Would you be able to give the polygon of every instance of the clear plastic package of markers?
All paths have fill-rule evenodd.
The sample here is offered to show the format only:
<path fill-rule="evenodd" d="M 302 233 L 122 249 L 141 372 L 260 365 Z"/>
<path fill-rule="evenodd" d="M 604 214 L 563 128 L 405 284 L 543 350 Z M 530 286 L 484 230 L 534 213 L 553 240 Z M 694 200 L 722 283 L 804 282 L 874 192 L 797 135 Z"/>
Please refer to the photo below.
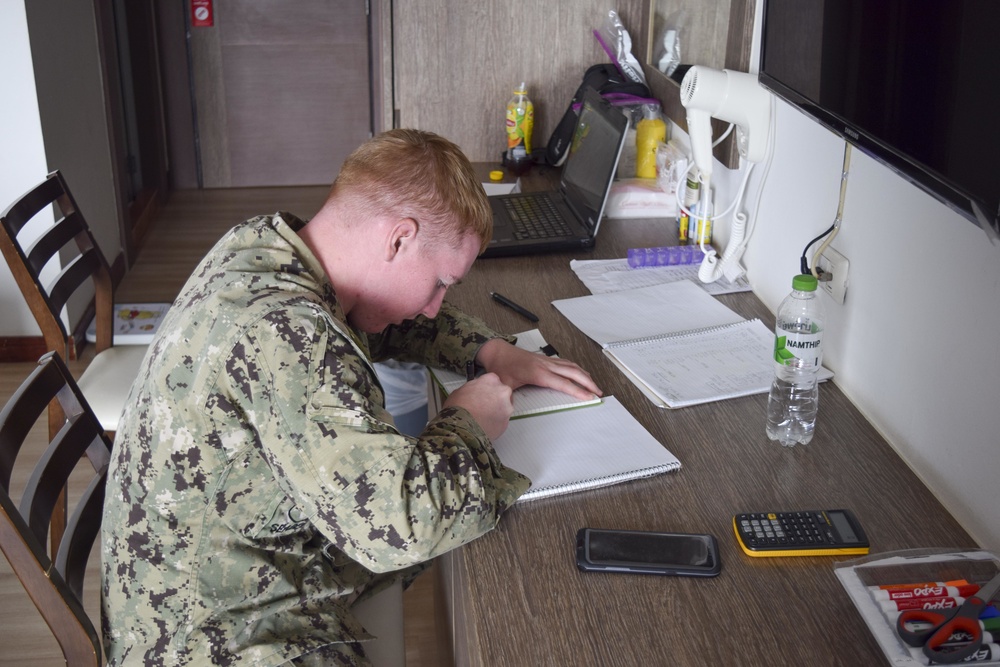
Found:
<path fill-rule="evenodd" d="M 929 588 L 950 586 L 953 595 L 958 596 L 964 584 L 981 586 L 1000 573 L 1000 558 L 988 551 L 971 550 L 919 549 L 876 554 L 835 564 L 835 573 L 883 651 L 890 665 L 902 667 L 932 664 L 919 648 L 910 647 L 901 640 L 896 629 L 896 618 L 907 603 L 905 595 L 890 602 L 887 591 L 891 586 L 903 591 L 912 586 L 922 594 Z M 984 642 L 983 660 L 962 664 L 1000 665 L 1000 647 L 994 649 Z M 996 625 L 999 621 L 988 621 L 988 628 Z M 990 634 L 1000 637 L 1000 629 Z M 994 637 L 992 644 L 1000 641 Z"/>

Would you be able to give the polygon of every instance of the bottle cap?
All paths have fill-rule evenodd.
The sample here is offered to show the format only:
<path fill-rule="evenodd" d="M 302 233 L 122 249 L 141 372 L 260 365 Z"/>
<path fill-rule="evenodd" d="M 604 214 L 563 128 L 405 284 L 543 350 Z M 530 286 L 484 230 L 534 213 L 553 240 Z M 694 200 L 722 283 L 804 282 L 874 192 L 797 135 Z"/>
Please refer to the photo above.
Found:
<path fill-rule="evenodd" d="M 793 290 L 804 291 L 816 291 L 818 283 L 816 277 L 810 274 L 801 274 L 794 277 L 792 281 L 792 286 Z"/>
<path fill-rule="evenodd" d="M 493 170 L 489 172 L 489 177 L 491 181 L 502 181 L 504 177 L 504 172 L 501 170 Z"/>

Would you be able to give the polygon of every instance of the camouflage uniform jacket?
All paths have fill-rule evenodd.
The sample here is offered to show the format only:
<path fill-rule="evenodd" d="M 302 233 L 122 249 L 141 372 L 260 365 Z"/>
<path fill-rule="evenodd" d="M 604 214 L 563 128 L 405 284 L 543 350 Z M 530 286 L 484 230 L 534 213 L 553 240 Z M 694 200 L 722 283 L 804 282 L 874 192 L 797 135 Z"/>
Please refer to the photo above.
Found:
<path fill-rule="evenodd" d="M 348 610 L 356 600 L 402 576 L 414 576 L 414 566 L 486 533 L 528 485 L 528 479 L 500 463 L 487 436 L 464 408 L 448 408 L 432 419 L 420 439 L 400 435 L 394 427 L 371 361 L 390 357 L 460 370 L 485 342 L 500 335 L 446 304 L 434 321 L 423 317 L 371 337 L 350 328 L 322 267 L 295 232 L 303 223 L 287 213 L 250 219 L 227 234 L 203 260 L 175 302 L 147 354 L 117 431 L 107 485 L 103 540 L 105 643 L 110 665 L 279 665 L 304 654 L 329 657 L 330 664 L 365 664 L 353 642 L 371 638 Z"/>

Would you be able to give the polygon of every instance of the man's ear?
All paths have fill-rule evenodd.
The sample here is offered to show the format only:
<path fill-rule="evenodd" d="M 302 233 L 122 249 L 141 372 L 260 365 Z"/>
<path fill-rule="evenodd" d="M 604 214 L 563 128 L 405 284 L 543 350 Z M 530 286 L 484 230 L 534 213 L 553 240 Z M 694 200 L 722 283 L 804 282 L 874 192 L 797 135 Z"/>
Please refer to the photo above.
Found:
<path fill-rule="evenodd" d="M 386 239 L 385 256 L 387 261 L 392 259 L 402 250 L 410 246 L 414 246 L 419 228 L 418 222 L 411 218 L 402 218 L 397 220 L 391 225 Z"/>

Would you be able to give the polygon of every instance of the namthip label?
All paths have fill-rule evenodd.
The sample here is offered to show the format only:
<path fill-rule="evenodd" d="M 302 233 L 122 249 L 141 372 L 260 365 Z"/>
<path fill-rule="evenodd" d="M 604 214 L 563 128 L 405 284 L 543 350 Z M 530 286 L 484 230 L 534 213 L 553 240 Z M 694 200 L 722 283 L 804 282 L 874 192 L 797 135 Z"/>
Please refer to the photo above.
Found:
<path fill-rule="evenodd" d="M 784 331 L 783 334 L 775 337 L 774 359 L 779 364 L 803 368 L 820 367 L 822 359 L 822 331 L 818 331 L 809 333 Z"/>

